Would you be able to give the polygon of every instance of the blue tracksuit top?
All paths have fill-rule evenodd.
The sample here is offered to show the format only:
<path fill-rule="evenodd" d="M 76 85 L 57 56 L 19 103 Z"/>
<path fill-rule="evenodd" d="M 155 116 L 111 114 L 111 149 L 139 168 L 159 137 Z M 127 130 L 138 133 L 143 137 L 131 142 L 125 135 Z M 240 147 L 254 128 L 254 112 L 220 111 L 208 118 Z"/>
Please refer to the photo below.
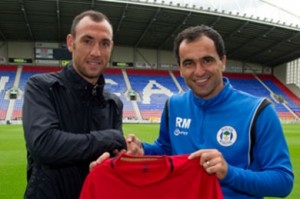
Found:
<path fill-rule="evenodd" d="M 227 78 L 223 78 L 224 83 L 224 87 L 218 95 L 208 100 L 202 99 L 194 95 L 191 90 L 181 94 L 176 94 L 172 96 L 167 104 L 168 111 L 164 108 L 161 120 L 159 136 L 153 144 L 143 143 L 144 150 L 146 155 L 166 155 L 189 154 L 200 149 L 218 149 L 223 155 L 228 164 L 228 174 L 220 182 L 225 199 L 237 199 L 252 198 L 259 199 L 268 196 L 283 197 L 290 193 L 293 186 L 293 181 L 294 177 L 290 160 L 289 152 L 280 121 L 272 104 L 267 105 L 259 114 L 255 123 L 255 137 L 251 138 L 250 128 L 253 122 L 254 116 L 263 99 L 235 89 L 231 85 Z"/>

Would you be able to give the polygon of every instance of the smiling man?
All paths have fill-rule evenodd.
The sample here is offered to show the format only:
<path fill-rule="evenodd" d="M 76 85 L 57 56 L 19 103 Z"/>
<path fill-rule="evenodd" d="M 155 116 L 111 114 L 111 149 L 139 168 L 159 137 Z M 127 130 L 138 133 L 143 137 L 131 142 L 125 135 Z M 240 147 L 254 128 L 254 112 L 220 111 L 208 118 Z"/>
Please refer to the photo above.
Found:
<path fill-rule="evenodd" d="M 183 40 L 180 46 L 179 54 L 180 60 L 180 74 L 184 79 L 187 86 L 192 89 L 195 95 L 204 99 L 208 99 L 214 96 L 222 90 L 223 86 L 222 73 L 225 69 L 226 57 L 223 51 L 220 57 L 217 53 L 215 49 L 213 40 L 206 36 L 202 36 L 192 42 L 188 40 Z"/>
<path fill-rule="evenodd" d="M 213 29 L 204 25 L 186 28 L 175 38 L 174 49 L 181 75 L 190 89 L 182 94 L 175 94 L 169 98 L 164 108 L 161 120 L 159 136 L 152 144 L 142 142 L 134 135 L 127 135 L 127 153 L 138 155 L 160 155 L 164 154 L 171 155 L 190 154 L 189 159 L 200 158 L 199 164 L 203 166 L 206 172 L 218 177 L 225 199 L 261 199 L 266 196 L 281 197 L 287 196 L 292 190 L 294 178 L 289 152 L 280 121 L 272 104 L 266 99 L 251 95 L 233 88 L 228 78 L 224 77 L 222 73 L 225 69 L 226 63 L 225 47 L 221 35 Z"/>
<path fill-rule="evenodd" d="M 92 84 L 96 84 L 97 81 L 102 72 L 106 67 L 110 58 L 113 46 L 113 31 L 111 25 L 107 19 L 103 19 L 97 18 L 97 15 L 93 15 L 89 16 L 85 16 L 81 19 L 75 20 L 71 28 L 71 33 L 67 37 L 67 43 L 69 51 L 72 53 L 73 61 L 73 66 L 77 73 L 84 78 L 84 79 Z"/>
<path fill-rule="evenodd" d="M 27 82 L 24 99 L 23 114 L 23 123 L 27 152 L 27 186 L 24 198 L 29 199 L 78 199 L 83 182 L 89 170 L 89 164 L 105 151 L 113 155 L 126 148 L 126 144 L 122 130 L 122 111 L 123 105 L 120 99 L 112 93 L 108 93 L 103 90 L 105 83 L 102 73 L 107 66 L 113 46 L 113 34 L 112 27 L 107 17 L 101 13 L 90 10 L 82 13 L 74 18 L 70 33 L 67 37 L 67 46 L 72 55 L 72 60 L 62 71 L 55 73 L 41 74 L 31 77 Z"/>

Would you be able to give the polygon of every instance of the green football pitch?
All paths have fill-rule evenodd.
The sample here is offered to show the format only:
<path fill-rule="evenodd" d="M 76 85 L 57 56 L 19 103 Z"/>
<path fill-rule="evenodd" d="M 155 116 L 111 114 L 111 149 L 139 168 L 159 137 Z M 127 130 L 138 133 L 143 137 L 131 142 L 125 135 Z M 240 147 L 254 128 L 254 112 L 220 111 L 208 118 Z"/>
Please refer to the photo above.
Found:
<path fill-rule="evenodd" d="M 26 184 L 26 154 L 22 126 L 18 125 L 0 125 L 0 199 L 19 199 L 23 198 L 23 195 Z M 286 198 L 291 199 L 300 199 L 300 124 L 283 124 L 285 135 L 288 143 L 295 175 L 295 180 L 292 193 Z M 124 124 L 123 127 L 125 134 L 132 133 L 137 135 L 142 141 L 152 142 L 157 136 L 159 125 L 157 124 Z M 274 150 L 276 150 L 276 146 L 274 146 Z"/>

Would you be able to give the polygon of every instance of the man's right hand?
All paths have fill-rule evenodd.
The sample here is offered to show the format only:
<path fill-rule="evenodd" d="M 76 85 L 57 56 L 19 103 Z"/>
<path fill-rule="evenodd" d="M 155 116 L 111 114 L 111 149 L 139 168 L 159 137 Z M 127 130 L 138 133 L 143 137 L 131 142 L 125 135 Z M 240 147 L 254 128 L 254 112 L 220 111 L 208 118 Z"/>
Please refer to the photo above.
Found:
<path fill-rule="evenodd" d="M 125 138 L 127 145 L 127 152 L 125 152 L 129 155 L 144 155 L 144 150 L 140 140 L 133 134 L 128 134 Z"/>
<path fill-rule="evenodd" d="M 125 152 L 129 155 L 144 155 L 144 150 L 142 146 L 141 141 L 133 134 L 128 134 L 125 138 L 127 146 L 127 151 Z M 111 153 L 105 152 L 96 160 L 91 162 L 89 166 L 89 168 L 90 172 L 96 165 L 100 164 L 107 159 L 110 158 L 110 154 Z M 114 152 L 114 156 L 115 155 L 119 154 L 119 151 L 115 150 Z"/>

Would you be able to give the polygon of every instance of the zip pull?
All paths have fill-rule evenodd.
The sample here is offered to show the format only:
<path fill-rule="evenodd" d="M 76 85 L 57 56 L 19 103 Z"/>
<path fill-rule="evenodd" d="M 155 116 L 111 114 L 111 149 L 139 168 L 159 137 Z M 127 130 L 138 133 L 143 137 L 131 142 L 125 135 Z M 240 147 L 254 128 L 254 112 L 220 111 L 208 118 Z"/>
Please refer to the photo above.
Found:
<path fill-rule="evenodd" d="M 98 84 L 97 84 L 93 87 L 92 91 L 92 95 L 95 96 L 97 95 L 97 90 Z"/>

